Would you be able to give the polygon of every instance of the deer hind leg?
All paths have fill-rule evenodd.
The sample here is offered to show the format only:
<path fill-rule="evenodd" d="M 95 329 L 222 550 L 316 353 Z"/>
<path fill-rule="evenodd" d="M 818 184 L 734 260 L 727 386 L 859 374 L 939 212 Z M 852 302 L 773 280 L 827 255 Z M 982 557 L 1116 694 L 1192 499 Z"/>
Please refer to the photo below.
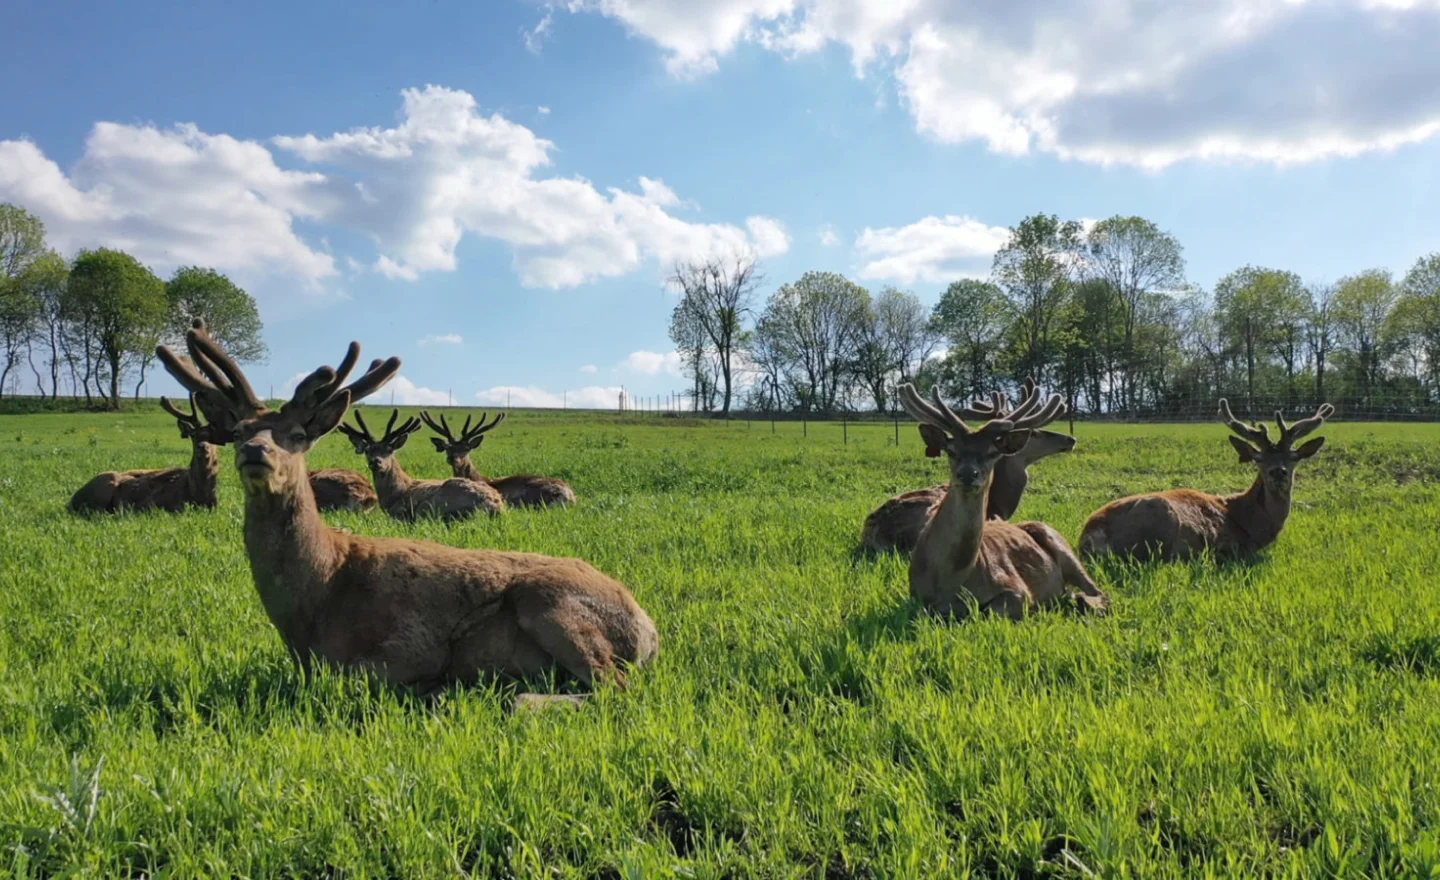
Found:
<path fill-rule="evenodd" d="M 1109 609 L 1109 598 L 1098 588 L 1081 561 L 1064 537 L 1052 528 L 1041 523 L 1022 523 L 1018 526 L 1025 530 L 1058 567 L 1064 584 L 1079 591 L 1071 594 L 1079 611 L 1103 614 Z"/>
<path fill-rule="evenodd" d="M 587 687 L 593 688 L 597 681 L 607 682 L 621 689 L 625 686 L 625 673 L 616 665 L 615 647 L 606 633 L 605 620 L 591 604 L 575 597 L 546 595 L 542 594 L 531 600 L 517 602 L 517 615 L 519 626 L 553 661 Z"/>

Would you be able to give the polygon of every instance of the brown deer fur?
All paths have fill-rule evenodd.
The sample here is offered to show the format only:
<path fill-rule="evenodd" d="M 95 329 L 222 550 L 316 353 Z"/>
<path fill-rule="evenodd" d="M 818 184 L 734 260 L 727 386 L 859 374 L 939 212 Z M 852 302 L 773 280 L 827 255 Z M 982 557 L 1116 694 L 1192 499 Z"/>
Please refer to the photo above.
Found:
<path fill-rule="evenodd" d="M 1013 523 L 986 519 L 987 498 L 997 462 L 1025 447 L 1030 430 L 1048 423 L 1063 412 L 1064 406 L 1057 394 L 1042 405 L 1037 389 L 1003 419 L 993 419 L 973 429 L 941 401 L 937 387 L 932 389 L 931 401 L 924 401 L 908 382 L 899 388 L 901 405 L 918 421 L 928 457 L 948 456 L 952 479 L 940 506 L 921 532 L 910 560 L 910 593 L 934 614 L 964 617 L 972 606 L 1017 620 L 1035 608 L 1065 603 L 1081 610 L 1105 612 L 1109 602 L 1089 576 L 1063 536 L 1049 526 L 1037 522 Z"/>
<path fill-rule="evenodd" d="M 217 483 L 219 471 L 217 443 L 222 441 L 196 415 L 192 398 L 190 413 L 183 413 L 166 398 L 161 397 L 161 406 L 176 419 L 182 437 L 192 440 L 192 456 L 188 467 L 101 473 L 75 492 L 68 505 L 71 512 L 83 513 L 158 510 L 181 513 L 187 506 L 214 508 L 217 503 Z"/>
<path fill-rule="evenodd" d="M 309 480 L 319 511 L 340 510 L 362 512 L 374 509 L 378 504 L 378 496 L 370 481 L 356 471 L 336 468 L 309 471 Z"/>
<path fill-rule="evenodd" d="M 413 478 L 402 468 L 395 454 L 405 443 L 409 436 L 421 427 L 421 421 L 411 416 L 397 428 L 398 409 L 393 411 L 383 436 L 378 439 L 372 435 L 358 410 L 354 413 L 358 429 L 342 423 L 339 428 L 352 442 L 357 453 L 365 456 L 371 470 L 381 506 L 392 518 L 411 522 L 420 517 L 437 517 L 451 522 L 482 513 L 495 516 L 504 510 L 504 502 L 499 492 L 487 484 L 460 479 L 430 480 Z"/>
<path fill-rule="evenodd" d="M 869 552 L 911 552 L 920 533 L 945 495 L 949 484 L 939 484 L 926 488 L 905 492 L 886 501 L 867 516 L 862 529 L 861 546 Z M 987 518 L 1009 520 L 1018 507 L 1029 480 L 1028 466 L 1053 454 L 1070 452 L 1076 444 L 1075 438 L 1066 434 L 1045 430 L 1034 430 L 1021 452 L 1003 457 L 996 466 L 987 501 Z M 1002 417 L 1009 404 L 1004 395 L 995 393 L 991 402 L 977 401 L 959 413 L 962 419 Z M 1027 379 L 1022 391 L 1028 396 L 1036 387 L 1034 381 Z"/>
<path fill-rule="evenodd" d="M 257 590 L 267 613 L 290 652 L 307 670 L 314 660 L 369 672 L 386 681 L 423 691 L 496 674 L 525 678 L 559 668 L 587 685 L 605 678 L 624 685 L 623 664 L 642 664 L 655 656 L 659 642 L 653 623 L 623 585 L 579 559 L 457 548 L 416 540 L 358 537 L 327 527 L 317 510 L 304 459 L 305 453 L 340 422 L 351 403 L 376 391 L 398 371 L 400 360 L 374 361 L 362 377 L 345 388 L 340 387 L 360 356 L 355 342 L 338 370 L 322 366 L 299 384 L 291 401 L 278 411 L 266 409 L 234 362 L 201 330 L 191 329 L 186 340 L 199 373 L 162 346 L 158 353 L 169 372 L 194 393 L 202 411 L 236 437 L 235 459 L 245 497 L 244 540 Z"/>
<path fill-rule="evenodd" d="M 1080 551 L 1088 556 L 1110 553 L 1141 560 L 1183 560 L 1210 550 L 1220 560 L 1243 560 L 1251 558 L 1276 541 L 1289 516 L 1295 466 L 1320 450 L 1325 438 L 1315 438 L 1292 450 L 1295 441 L 1318 428 L 1333 411 L 1331 404 L 1321 405 L 1314 416 L 1287 426 L 1279 412 L 1280 440 L 1272 442 L 1265 424 L 1244 424 L 1234 417 L 1226 400 L 1219 401 L 1222 419 L 1236 436 L 1228 437 L 1243 463 L 1254 463 L 1259 473 L 1248 491 L 1235 495 L 1217 496 L 1185 488 L 1112 500 L 1089 517 L 1081 533 Z"/>
<path fill-rule="evenodd" d="M 507 416 L 500 412 L 492 422 L 486 423 L 487 413 L 482 413 L 478 423 L 473 428 L 468 414 L 458 437 L 451 431 L 445 416 L 441 415 L 438 423 L 426 412 L 422 411 L 419 416 L 438 436 L 430 438 L 437 451 L 445 455 L 455 477 L 488 484 L 500 492 L 507 506 L 565 506 L 574 504 L 576 500 L 575 492 L 564 480 L 538 475 L 517 475 L 496 479 L 483 476 L 471 461 L 471 453 L 480 448 L 488 432 L 499 425 Z"/>

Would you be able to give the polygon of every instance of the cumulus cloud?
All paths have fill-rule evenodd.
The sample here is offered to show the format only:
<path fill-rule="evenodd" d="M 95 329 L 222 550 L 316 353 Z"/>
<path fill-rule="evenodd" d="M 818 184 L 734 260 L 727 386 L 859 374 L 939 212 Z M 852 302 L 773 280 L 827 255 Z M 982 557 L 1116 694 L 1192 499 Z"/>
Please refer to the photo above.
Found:
<path fill-rule="evenodd" d="M 937 0 L 572 0 L 566 8 L 603 14 L 662 47 L 669 71 L 682 77 L 704 74 L 745 40 L 794 56 L 836 45 L 849 49 L 857 75 L 882 67 L 921 132 L 945 142 L 979 141 L 998 153 L 1022 154 L 1037 150 L 1100 164 L 1122 163 L 1157 168 L 1188 159 L 1236 159 L 1291 163 L 1386 149 L 1440 134 L 1440 51 L 1440 4 L 1427 0 L 1029 0 L 1013 3 L 964 4 Z"/>
<path fill-rule="evenodd" d="M 476 393 L 475 397 L 479 403 L 491 406 L 507 406 L 537 408 L 551 408 L 616 409 L 622 389 L 618 386 L 588 386 L 563 392 L 550 392 L 535 386 L 496 386 Z"/>
<path fill-rule="evenodd" d="M 1009 234 L 1007 229 L 988 225 L 967 216 L 947 215 L 943 217 L 930 216 L 903 227 L 865 228 L 857 238 L 856 249 L 864 261 L 859 273 L 861 278 L 893 281 L 904 284 L 919 282 L 945 282 L 964 277 L 982 277 L 989 271 L 994 253 L 1007 242 Z"/>
<path fill-rule="evenodd" d="M 675 376 L 681 375 L 681 360 L 677 351 L 662 353 L 640 350 L 630 354 L 617 366 L 617 370 L 623 370 L 644 375 L 657 375 L 663 372 Z"/>
<path fill-rule="evenodd" d="M 428 335 L 418 340 L 418 344 L 423 347 L 434 344 L 455 345 L 463 343 L 463 338 L 460 334 L 434 334 Z"/>
<path fill-rule="evenodd" d="M 387 277 L 413 281 L 426 272 L 455 270 L 457 245 L 466 233 L 498 240 L 509 246 L 524 285 L 560 288 L 629 273 L 648 260 L 662 264 L 744 251 L 767 257 L 787 250 L 790 240 L 777 220 L 753 215 L 742 226 L 684 220 L 673 212 L 692 208 L 660 180 L 639 177 L 638 192 L 614 187 L 602 191 L 583 178 L 539 176 L 555 145 L 497 114 L 483 115 L 470 93 L 429 85 L 404 91 L 402 120 L 393 128 L 362 128 L 330 135 L 279 136 L 267 145 L 199 131 L 193 124 L 166 129 L 101 122 L 92 131 L 81 159 L 68 175 L 29 141 L 0 141 L 0 199 L 21 203 L 45 220 L 52 242 L 67 250 L 100 244 L 124 248 L 157 267 L 196 263 L 228 270 L 278 271 L 314 282 L 337 273 L 334 256 L 300 239 L 297 220 L 348 228 L 371 239 L 379 252 L 365 264 Z M 289 170 L 278 165 L 271 147 L 318 170 Z"/>
<path fill-rule="evenodd" d="M 452 404 L 452 396 L 447 392 L 416 385 L 404 375 L 397 375 L 369 402 L 378 403 L 383 400 L 387 402 L 391 399 L 388 395 L 393 394 L 393 401 L 396 405 L 419 406 L 448 406 Z"/>

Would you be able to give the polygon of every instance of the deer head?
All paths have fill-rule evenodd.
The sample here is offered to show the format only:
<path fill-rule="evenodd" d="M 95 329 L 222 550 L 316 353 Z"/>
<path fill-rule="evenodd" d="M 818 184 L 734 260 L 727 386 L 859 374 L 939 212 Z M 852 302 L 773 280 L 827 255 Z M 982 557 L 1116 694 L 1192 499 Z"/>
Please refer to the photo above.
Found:
<path fill-rule="evenodd" d="M 941 400 L 938 386 L 932 386 L 930 402 L 922 399 L 909 382 L 899 386 L 900 402 L 907 412 L 919 422 L 919 430 L 926 443 L 926 456 L 937 457 L 943 453 L 949 457 L 952 489 L 965 495 L 980 494 L 987 491 L 996 465 L 1003 456 L 1015 454 L 1025 447 L 1034 429 L 1048 423 L 1064 412 L 1064 405 L 1059 395 L 1054 395 L 1042 404 L 1038 389 L 1033 389 L 1020 404 L 1006 413 L 1004 418 L 992 419 L 973 429 Z M 1003 409 L 1003 401 L 997 398 L 993 401 Z"/>
<path fill-rule="evenodd" d="M 458 437 L 452 431 L 444 415 L 441 414 L 438 424 L 427 411 L 422 411 L 419 418 L 440 436 L 430 438 L 436 450 L 444 454 L 452 468 L 464 461 L 471 453 L 482 445 L 485 435 L 499 425 L 507 417 L 504 412 L 499 413 L 492 422 L 486 423 L 488 413 L 482 413 L 478 423 L 471 427 L 471 415 L 467 415 Z"/>
<path fill-rule="evenodd" d="M 1038 429 L 1031 431 L 1029 440 L 1019 455 L 1026 465 L 1054 454 L 1068 452 L 1074 448 L 1077 441 L 1073 436 L 1059 432 Z M 1012 411 L 1008 396 L 1001 392 L 992 392 L 989 400 L 976 400 L 958 413 L 962 419 L 1005 419 Z M 1026 378 L 1021 387 L 1021 399 L 1026 399 L 1037 392 L 1039 386 L 1033 378 Z M 1063 407 L 1056 417 L 1065 413 Z"/>
<path fill-rule="evenodd" d="M 1263 423 L 1249 424 L 1240 421 L 1232 414 L 1227 399 L 1219 400 L 1219 415 L 1235 436 L 1228 438 L 1239 455 L 1241 462 L 1255 463 L 1266 488 L 1282 498 L 1288 498 L 1291 490 L 1295 466 L 1301 461 L 1315 455 L 1324 444 L 1324 437 L 1315 438 L 1293 449 L 1295 441 L 1316 430 L 1335 409 L 1327 403 L 1321 405 L 1313 416 L 1288 426 L 1280 412 L 1275 413 L 1280 432 L 1279 441 L 1271 442 L 1267 427 Z"/>
<path fill-rule="evenodd" d="M 338 369 L 322 365 L 299 383 L 290 401 L 274 412 L 253 391 L 238 365 L 211 338 L 199 319 L 185 335 L 189 358 L 178 357 L 164 344 L 156 352 L 168 372 L 187 389 L 216 436 L 229 437 L 236 447 L 236 464 L 247 495 L 279 495 L 308 481 L 304 455 L 319 439 L 338 425 L 350 405 L 377 390 L 398 372 L 400 359 L 375 360 L 361 377 L 342 389 L 341 385 L 359 360 L 360 344 L 352 342 Z"/>
<path fill-rule="evenodd" d="M 164 396 L 160 397 L 160 405 L 165 411 L 176 419 L 181 437 L 192 440 L 192 444 L 207 443 L 213 445 L 223 445 L 230 439 L 222 435 L 210 424 L 203 423 L 196 410 L 194 393 L 189 396 L 189 413 L 183 412 Z"/>
<path fill-rule="evenodd" d="M 377 470 L 383 467 L 407 441 L 409 436 L 421 427 L 421 421 L 411 416 L 397 426 L 396 422 L 399 415 L 398 409 L 394 409 L 382 436 L 377 439 L 372 433 L 366 424 L 361 413 L 357 410 L 354 414 L 358 429 L 342 423 L 339 427 L 340 431 L 350 439 L 357 453 L 365 456 L 370 467 Z"/>

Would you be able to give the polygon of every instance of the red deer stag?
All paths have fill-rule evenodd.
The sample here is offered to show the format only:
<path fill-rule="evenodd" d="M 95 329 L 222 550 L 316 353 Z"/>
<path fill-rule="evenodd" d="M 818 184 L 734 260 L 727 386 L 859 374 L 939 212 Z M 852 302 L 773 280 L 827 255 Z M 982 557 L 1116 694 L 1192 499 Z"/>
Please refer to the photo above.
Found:
<path fill-rule="evenodd" d="M 471 453 L 481 447 L 488 432 L 498 426 L 507 416 L 500 412 L 492 422 L 486 423 L 487 413 L 482 413 L 478 423 L 472 429 L 471 418 L 468 414 L 457 438 L 450 428 L 445 416 L 441 415 L 438 424 L 427 412 L 421 411 L 420 417 L 438 436 L 430 438 L 437 451 L 445 455 L 455 477 L 490 485 L 500 493 L 507 506 L 562 506 L 574 504 L 576 499 L 574 491 L 564 480 L 538 475 L 517 475 L 496 479 L 483 476 L 471 461 Z"/>
<path fill-rule="evenodd" d="M 70 499 L 69 508 L 72 512 L 83 513 L 156 510 L 179 513 L 189 506 L 213 508 L 217 505 L 217 483 L 219 470 L 217 445 L 224 442 L 209 425 L 204 424 L 196 413 L 192 394 L 189 413 L 182 412 L 165 397 L 161 398 L 161 407 L 176 419 L 181 436 L 192 442 L 192 456 L 188 467 L 101 473 L 80 488 Z"/>
<path fill-rule="evenodd" d="M 370 481 L 358 472 L 347 469 L 334 468 L 318 470 L 309 472 L 309 479 L 318 509 L 322 511 L 339 510 L 362 512 L 374 509 L 378 504 L 378 496 Z"/>
<path fill-rule="evenodd" d="M 558 668 L 588 685 L 602 679 L 625 685 L 623 665 L 641 665 L 656 655 L 659 641 L 653 623 L 625 586 L 579 559 L 451 547 L 427 541 L 353 536 L 327 526 L 317 511 L 303 456 L 327 433 L 339 425 L 351 403 L 377 391 L 399 371 L 400 359 L 376 360 L 357 381 L 341 387 L 359 358 L 359 344 L 352 342 L 338 370 L 324 365 L 299 383 L 290 402 L 273 412 L 259 399 L 235 362 L 203 331 L 193 329 L 186 335 L 194 368 L 162 346 L 157 351 L 167 370 L 194 394 L 204 415 L 234 439 L 236 465 L 244 495 L 244 543 L 260 600 L 290 653 L 307 673 L 315 662 L 364 671 L 421 693 L 493 675 L 525 679 Z"/>
<path fill-rule="evenodd" d="M 1234 417 L 1226 400 L 1221 398 L 1219 409 L 1223 421 L 1236 436 L 1228 437 L 1243 463 L 1254 463 L 1259 473 L 1246 493 L 1221 497 L 1186 488 L 1126 497 L 1111 502 L 1090 515 L 1081 533 L 1080 550 L 1088 556 L 1110 553 L 1141 560 L 1182 560 L 1211 550 L 1218 560 L 1230 561 L 1250 559 L 1276 541 L 1290 513 L 1294 469 L 1299 462 L 1316 454 L 1325 442 L 1321 436 L 1292 449 L 1294 442 L 1317 429 L 1335 409 L 1329 403 L 1321 405 L 1314 415 L 1288 426 L 1279 412 L 1275 413 L 1280 430 L 1279 442 L 1272 442 L 1265 424 L 1245 424 Z"/>
<path fill-rule="evenodd" d="M 940 399 L 938 387 L 932 388 L 930 401 L 923 400 L 910 383 L 899 386 L 900 404 L 918 421 L 928 457 L 948 456 L 952 480 L 940 505 L 920 534 L 908 569 L 911 592 L 932 613 L 949 616 L 966 616 L 972 601 L 981 610 L 1017 619 L 1036 608 L 1065 603 L 1072 598 L 1077 609 L 1104 613 L 1109 602 L 1089 576 L 1064 537 L 1047 525 L 1036 522 L 1011 523 L 986 518 L 987 497 L 997 463 L 1025 447 L 1031 431 L 1052 421 L 1064 407 L 1057 394 L 1043 404 L 1036 389 L 1004 417 L 972 428 Z"/>
<path fill-rule="evenodd" d="M 924 527 L 945 495 L 949 484 L 939 484 L 927 488 L 909 491 L 889 499 L 867 516 L 862 531 L 862 547 L 869 552 L 910 552 Z M 1071 451 L 1077 442 L 1068 434 L 1045 430 L 1033 430 L 1027 443 L 1018 453 L 1004 457 L 996 465 L 987 503 L 987 518 L 1009 520 L 1016 510 L 1029 481 L 1028 466 L 1048 456 Z M 1009 410 L 1009 400 L 1003 393 L 993 391 L 990 401 L 976 401 L 958 414 L 964 419 L 1004 418 Z M 1038 387 L 1033 379 L 1027 379 L 1022 387 L 1022 398 L 1030 395 Z"/>
<path fill-rule="evenodd" d="M 413 521 L 420 517 L 437 517 L 452 522 L 481 513 L 496 515 L 504 510 L 504 502 L 499 493 L 487 484 L 458 479 L 430 480 L 413 478 L 405 472 L 395 455 L 411 434 L 420 429 L 421 421 L 411 416 L 397 427 L 398 408 L 392 413 L 383 435 L 378 439 L 373 436 L 359 411 L 354 412 L 358 429 L 342 423 L 339 428 L 352 442 L 357 453 L 365 456 L 371 470 L 381 505 L 390 516 L 401 521 Z"/>

